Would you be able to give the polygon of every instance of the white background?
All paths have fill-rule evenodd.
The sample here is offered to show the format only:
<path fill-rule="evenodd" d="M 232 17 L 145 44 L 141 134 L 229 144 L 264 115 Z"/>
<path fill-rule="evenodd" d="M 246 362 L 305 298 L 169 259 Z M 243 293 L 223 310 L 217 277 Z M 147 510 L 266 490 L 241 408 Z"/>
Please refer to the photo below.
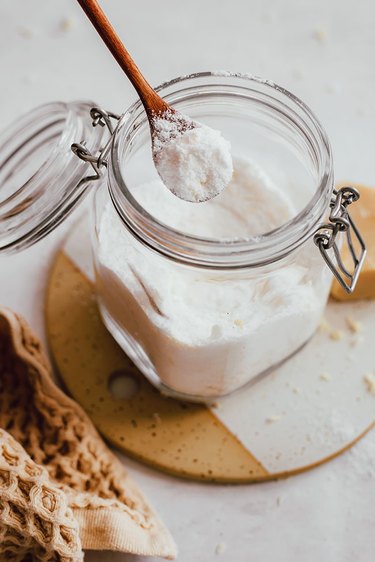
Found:
<path fill-rule="evenodd" d="M 152 85 L 188 72 L 221 69 L 255 73 L 274 80 L 297 94 L 317 113 L 331 138 L 337 179 L 375 184 L 374 149 L 375 103 L 375 3 L 371 0 L 191 0 L 184 2 L 176 0 L 103 0 L 102 4 L 134 57 Z M 210 562 L 214 560 L 245 562 L 371 562 L 375 560 L 375 436 L 374 431 L 352 452 L 312 472 L 284 481 L 254 486 L 216 486 L 191 483 L 168 477 L 127 459 L 126 465 L 165 520 L 178 542 L 181 562 Z M 0 6 L 0 129 L 28 109 L 47 101 L 88 99 L 120 114 L 135 97 L 133 90 L 73 0 L 2 0 Z M 69 224 L 33 248 L 16 256 L 0 256 L 0 303 L 22 313 L 44 339 L 43 296 L 50 259 Z M 105 553 L 87 553 L 87 561 L 134 561 L 135 557 Z M 69 19 L 72 28 L 63 32 L 60 26 L 64 17 Z M 224 551 L 220 554 L 214 552 L 219 544 Z"/>

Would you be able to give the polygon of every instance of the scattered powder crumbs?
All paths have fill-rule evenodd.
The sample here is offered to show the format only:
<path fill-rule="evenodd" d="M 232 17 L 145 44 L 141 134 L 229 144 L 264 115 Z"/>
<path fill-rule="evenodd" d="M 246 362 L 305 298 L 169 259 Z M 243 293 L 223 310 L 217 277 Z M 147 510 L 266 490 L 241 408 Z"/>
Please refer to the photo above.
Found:
<path fill-rule="evenodd" d="M 332 329 L 329 333 L 329 337 L 334 341 L 340 341 L 343 339 L 344 335 L 342 331 L 340 330 Z"/>
<path fill-rule="evenodd" d="M 328 321 L 323 317 L 320 322 L 319 327 L 320 331 L 324 333 L 327 333 L 331 331 L 332 329 L 332 328 Z"/>
<path fill-rule="evenodd" d="M 351 422 L 350 420 L 346 419 L 344 412 L 339 410 L 333 409 L 330 414 L 324 425 L 325 429 L 321 434 L 314 439 L 315 442 L 318 437 L 320 442 L 326 441 L 333 438 L 335 442 L 339 442 L 343 443 L 351 441 L 357 433 L 355 426 Z M 320 440 L 323 436 L 323 441 Z"/>
<path fill-rule="evenodd" d="M 293 393 L 297 395 L 301 395 L 301 389 L 298 387 L 293 387 L 292 392 L 293 390 Z"/>
<path fill-rule="evenodd" d="M 219 542 L 221 543 L 218 543 L 215 549 L 215 553 L 216 555 L 220 555 L 224 553 L 226 549 L 226 544 L 223 542 Z"/>
<path fill-rule="evenodd" d="M 332 380 L 332 376 L 327 373 L 322 373 L 319 378 L 320 378 L 320 380 L 328 382 L 328 381 Z"/>
<path fill-rule="evenodd" d="M 160 413 L 154 412 L 152 415 L 153 420 L 157 423 L 161 423 L 161 418 L 159 414 Z"/>
<path fill-rule="evenodd" d="M 363 343 L 364 342 L 364 338 L 362 335 L 356 334 L 353 337 L 350 342 L 351 347 L 357 347 Z"/>
<path fill-rule="evenodd" d="M 357 321 L 352 317 L 351 316 L 347 316 L 345 319 L 347 325 L 349 329 L 352 333 L 357 333 L 361 332 L 363 328 L 363 324 L 361 322 Z"/>
<path fill-rule="evenodd" d="M 350 469 L 348 472 L 348 478 L 356 477 L 360 477 L 366 480 L 366 481 L 375 479 L 375 440 L 369 435 L 357 443 L 348 451 L 347 458 Z"/>
<path fill-rule="evenodd" d="M 314 39 L 321 43 L 324 43 L 327 39 L 327 31 L 322 28 L 317 28 L 313 31 L 313 35 L 312 33 Z"/>
<path fill-rule="evenodd" d="M 66 17 L 61 20 L 59 26 L 60 31 L 65 32 L 67 32 L 74 28 L 75 23 L 74 19 L 70 17 Z"/>
<path fill-rule="evenodd" d="M 236 319 L 235 321 L 234 319 L 234 324 L 238 327 L 242 328 L 244 325 L 244 321 L 241 319 Z"/>
<path fill-rule="evenodd" d="M 375 375 L 372 373 L 367 373 L 363 378 L 364 382 L 366 385 L 368 392 L 374 395 L 375 395 Z"/>
<path fill-rule="evenodd" d="M 280 506 L 282 502 L 282 499 L 279 495 L 276 499 L 276 505 L 279 506 Z"/>
<path fill-rule="evenodd" d="M 271 415 L 266 418 L 266 423 L 270 424 L 273 423 L 280 421 L 282 418 L 282 416 L 280 415 Z"/>
<path fill-rule="evenodd" d="M 363 208 L 359 209 L 359 214 L 361 218 L 366 219 L 372 216 L 370 211 L 366 208 Z"/>
<path fill-rule="evenodd" d="M 20 36 L 25 38 L 28 39 L 32 38 L 34 35 L 33 31 L 30 28 L 22 26 L 17 28 L 17 32 Z"/>

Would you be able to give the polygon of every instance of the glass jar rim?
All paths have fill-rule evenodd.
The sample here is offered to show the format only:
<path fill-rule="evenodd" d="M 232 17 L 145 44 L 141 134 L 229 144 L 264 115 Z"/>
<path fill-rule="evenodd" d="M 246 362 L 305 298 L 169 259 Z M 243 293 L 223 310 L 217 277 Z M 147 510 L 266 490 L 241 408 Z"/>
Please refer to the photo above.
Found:
<path fill-rule="evenodd" d="M 331 149 L 327 134 L 317 118 L 308 106 L 296 96 L 281 86 L 272 81 L 255 75 L 225 71 L 207 71 L 182 76 L 163 83 L 154 89 L 160 94 L 177 85 L 184 86 L 188 80 L 219 79 L 214 85 L 237 87 L 233 80 L 246 84 L 249 91 L 260 92 L 276 104 L 287 101 L 293 107 L 289 110 L 297 115 L 293 108 L 300 111 L 306 120 L 298 116 L 299 122 L 305 125 L 309 134 L 318 144 L 321 171 L 317 187 L 312 197 L 304 208 L 290 220 L 279 227 L 259 236 L 246 239 L 233 239 L 222 241 L 185 234 L 157 220 L 141 206 L 131 193 L 123 177 L 119 156 L 126 132 L 130 130 L 135 118 L 142 109 L 141 100 L 136 101 L 123 114 L 113 135 L 109 172 L 109 190 L 113 204 L 124 224 L 140 242 L 152 250 L 180 263 L 217 269 L 252 267 L 265 265 L 281 259 L 300 246 L 315 233 L 328 207 L 333 190 L 333 165 Z M 167 101 L 172 94 L 181 94 L 188 89 L 191 95 L 192 86 L 176 90 L 164 96 Z M 200 87 L 213 85 L 206 84 Z"/>

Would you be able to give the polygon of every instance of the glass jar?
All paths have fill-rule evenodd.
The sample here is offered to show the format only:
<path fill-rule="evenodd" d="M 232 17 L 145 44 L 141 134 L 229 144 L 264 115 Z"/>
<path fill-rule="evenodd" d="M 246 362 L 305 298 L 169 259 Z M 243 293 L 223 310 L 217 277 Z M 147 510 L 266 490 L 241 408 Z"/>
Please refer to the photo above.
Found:
<path fill-rule="evenodd" d="M 233 154 L 250 155 L 294 205 L 295 215 L 269 232 L 237 236 L 223 226 L 223 232 L 209 238 L 198 225 L 191 233 L 188 226 L 180 230 L 170 214 L 155 215 L 141 198 L 142 186 L 156 180 L 157 174 L 152 160 L 148 122 L 140 102 L 134 104 L 117 120 L 115 115 L 95 110 L 91 112 L 95 125 L 108 125 L 90 130 L 89 104 L 55 104 L 36 110 L 3 137 L 0 147 L 0 249 L 19 249 L 37 240 L 64 218 L 95 179 L 102 178 L 103 166 L 108 168 L 108 181 L 98 181 L 93 198 L 93 247 L 98 301 L 102 317 L 109 331 L 148 379 L 165 393 L 186 399 L 207 401 L 229 393 L 269 372 L 301 348 L 315 332 L 327 301 L 333 272 L 352 291 L 364 257 L 364 245 L 347 212 L 347 206 L 358 197 L 354 189 L 334 193 L 331 149 L 326 134 L 311 111 L 293 95 L 271 82 L 254 77 L 228 73 L 201 73 L 176 79 L 159 87 L 158 91 L 169 103 L 192 118 L 220 130 L 231 143 Z M 356 244 L 353 248 L 353 274 L 338 259 L 339 231 L 351 231 Z M 72 142 L 86 138 L 89 144 L 75 146 L 75 155 L 69 150 Z M 39 152 L 50 155 L 42 165 L 34 159 Z M 95 173 L 86 176 L 90 165 Z"/>

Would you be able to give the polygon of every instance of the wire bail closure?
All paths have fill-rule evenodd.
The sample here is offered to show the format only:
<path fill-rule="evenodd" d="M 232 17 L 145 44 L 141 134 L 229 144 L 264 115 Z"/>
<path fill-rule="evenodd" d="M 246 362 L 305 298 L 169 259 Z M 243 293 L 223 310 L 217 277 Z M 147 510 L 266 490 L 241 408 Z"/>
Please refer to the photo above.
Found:
<path fill-rule="evenodd" d="M 120 116 L 114 113 L 106 111 L 100 108 L 95 107 L 90 110 L 90 115 L 92 119 L 92 123 L 93 127 L 99 126 L 108 128 L 110 135 L 108 140 L 104 146 L 97 155 L 92 154 L 88 149 L 85 141 L 81 141 L 81 143 L 75 143 L 71 145 L 71 149 L 76 156 L 85 162 L 90 163 L 95 175 L 90 175 L 83 178 L 78 184 L 77 188 L 82 186 L 90 182 L 99 180 L 103 176 L 102 168 L 107 166 L 107 162 L 106 158 L 109 152 L 112 141 L 112 138 L 115 128 L 112 121 L 119 122 Z"/>
<path fill-rule="evenodd" d="M 360 194 L 358 190 L 352 187 L 343 187 L 338 190 L 334 190 L 334 195 L 331 200 L 330 205 L 331 210 L 329 217 L 329 222 L 319 227 L 314 236 L 314 242 L 318 247 L 323 258 L 333 274 L 345 291 L 350 294 L 354 291 L 362 267 L 366 256 L 366 245 L 358 229 L 353 220 L 350 216 L 347 207 L 351 204 L 359 200 Z M 345 232 L 346 236 L 346 240 L 352 262 L 352 270 L 350 271 L 344 263 L 338 246 L 337 237 L 340 232 Z M 355 241 L 359 247 L 355 248 Z"/>
<path fill-rule="evenodd" d="M 315 233 L 313 240 L 318 247 L 324 260 L 335 277 L 347 293 L 353 293 L 367 252 L 365 243 L 358 229 L 349 214 L 347 207 L 354 202 L 358 201 L 360 197 L 359 191 L 352 187 L 343 187 L 333 191 L 333 196 L 330 203 L 330 209 L 329 222 L 319 227 Z M 107 127 L 110 134 L 109 139 L 97 155 L 92 154 L 87 148 L 85 140 L 71 145 L 71 149 L 75 155 L 83 161 L 91 164 L 94 174 L 85 177 L 79 182 L 78 187 L 90 182 L 99 180 L 103 174 L 102 168 L 107 166 L 106 158 L 109 152 L 115 128 L 113 121 L 118 122 L 121 117 L 117 114 L 95 107 L 90 110 L 93 127 L 98 126 Z M 346 239 L 353 265 L 353 272 L 349 271 L 343 262 L 338 245 L 337 237 L 340 232 L 346 232 Z M 359 246 L 359 256 L 354 245 L 352 234 Z M 333 259 L 329 253 L 331 249 L 333 254 Z"/>

